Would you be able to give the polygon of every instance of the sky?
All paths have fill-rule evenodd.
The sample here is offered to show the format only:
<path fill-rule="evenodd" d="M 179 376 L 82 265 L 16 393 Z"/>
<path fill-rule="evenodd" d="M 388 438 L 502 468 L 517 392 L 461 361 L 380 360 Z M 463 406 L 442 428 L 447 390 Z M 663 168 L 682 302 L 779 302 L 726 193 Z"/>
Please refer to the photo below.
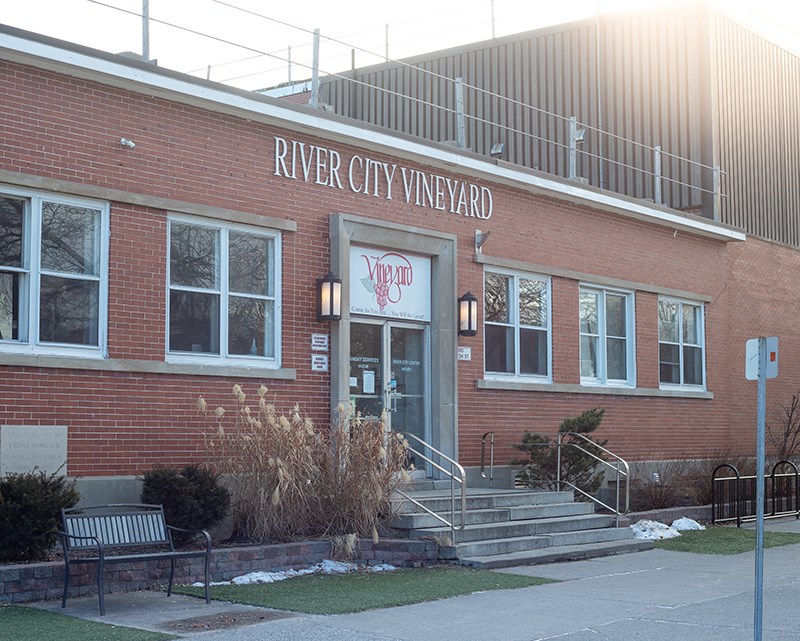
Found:
<path fill-rule="evenodd" d="M 319 28 L 322 36 L 320 48 L 321 73 L 334 73 L 349 70 L 354 60 L 358 68 L 378 63 L 387 55 L 395 59 L 475 41 L 500 36 L 598 15 L 662 4 L 664 0 L 451 0 L 402 0 L 395 2 L 368 0 L 300 0 L 277 2 L 266 0 L 149 0 L 150 23 L 149 54 L 161 66 L 247 89 L 257 89 L 309 78 L 314 28 Z M 0 0 L 0 19 L 2 23 L 114 53 L 126 51 L 142 53 L 142 0 Z M 725 0 L 724 6 L 735 9 L 748 26 L 765 32 L 788 48 L 800 49 L 800 2 L 793 0 Z"/>

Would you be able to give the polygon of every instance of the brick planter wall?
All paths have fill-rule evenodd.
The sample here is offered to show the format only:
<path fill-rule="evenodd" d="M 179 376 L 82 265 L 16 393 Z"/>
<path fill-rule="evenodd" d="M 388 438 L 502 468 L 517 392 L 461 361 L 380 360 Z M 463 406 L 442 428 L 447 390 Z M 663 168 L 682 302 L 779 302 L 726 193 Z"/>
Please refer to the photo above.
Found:
<path fill-rule="evenodd" d="M 331 557 L 331 545 L 328 540 L 259 546 L 220 548 L 212 551 L 211 566 L 211 581 L 220 581 L 256 571 L 270 571 L 313 565 Z M 0 565 L 0 604 L 60 599 L 62 595 L 64 565 L 62 560 L 38 563 L 7 565 Z M 421 566 L 437 561 L 437 545 L 432 541 L 400 540 L 387 539 L 374 543 L 370 540 L 359 541 L 354 562 L 372 565 L 386 563 L 403 567 Z M 125 592 L 166 586 L 169 575 L 169 561 L 154 561 L 126 564 L 114 564 L 107 566 L 104 577 L 108 592 Z M 97 594 L 96 564 L 72 566 L 69 598 Z M 176 563 L 175 580 L 179 585 L 203 580 L 203 559 L 190 559 Z"/>

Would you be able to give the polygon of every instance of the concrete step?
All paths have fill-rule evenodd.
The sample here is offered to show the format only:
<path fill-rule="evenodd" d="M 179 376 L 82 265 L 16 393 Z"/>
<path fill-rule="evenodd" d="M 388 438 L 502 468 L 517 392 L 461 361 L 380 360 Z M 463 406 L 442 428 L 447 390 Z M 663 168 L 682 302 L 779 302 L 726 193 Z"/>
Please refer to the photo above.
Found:
<path fill-rule="evenodd" d="M 579 560 L 635 552 L 654 548 L 654 542 L 638 539 L 629 540 L 613 541 L 588 544 L 541 548 L 500 554 L 473 556 L 463 555 L 459 557 L 459 564 L 480 569 L 491 569 Z"/>
<path fill-rule="evenodd" d="M 521 536 L 459 543 L 452 546 L 441 546 L 439 554 L 440 559 L 460 559 L 466 557 L 475 557 L 497 555 L 523 551 L 527 551 L 550 547 L 551 542 L 548 536 Z M 457 537 L 462 532 L 456 532 Z"/>
<path fill-rule="evenodd" d="M 417 530 L 427 528 L 436 528 L 442 526 L 441 522 L 433 516 L 423 512 L 394 514 L 387 523 L 388 527 L 398 530 Z M 500 509 L 469 510 L 466 515 L 466 521 L 468 525 L 508 522 L 510 518 L 510 508 L 498 508 Z M 439 514 L 450 521 L 450 509 Z M 456 523 L 460 523 L 460 511 L 457 511 L 455 517 Z"/>
<path fill-rule="evenodd" d="M 585 503 L 555 503 L 542 505 L 532 505 L 506 508 L 476 509 L 468 510 L 466 521 L 468 525 L 472 525 L 484 523 L 498 523 L 506 521 L 518 521 L 594 514 L 593 505 Z M 433 516 L 423 512 L 396 513 L 388 522 L 388 526 L 395 529 L 404 530 L 441 527 L 442 523 Z M 450 519 L 449 503 L 447 509 L 439 513 L 445 518 Z M 456 522 L 460 523 L 460 512 L 456 511 Z"/>
<path fill-rule="evenodd" d="M 606 515 L 580 515 L 566 517 L 537 519 L 468 525 L 464 530 L 456 531 L 455 536 L 456 542 L 465 542 L 485 540 L 544 535 L 582 530 L 591 530 L 610 527 L 613 523 L 613 517 Z M 440 538 L 450 533 L 450 529 L 446 527 L 434 527 L 409 530 L 409 538 L 422 538 L 428 536 L 435 536 Z"/>
<path fill-rule="evenodd" d="M 467 509 L 472 510 L 539 505 L 548 505 L 556 503 L 569 503 L 573 501 L 573 492 L 530 491 L 524 490 L 498 490 L 470 489 L 467 496 Z M 425 490 L 411 493 L 412 497 L 433 511 L 439 513 L 450 510 L 451 500 L 449 490 L 445 492 L 438 490 Z M 404 498 L 399 496 L 394 500 L 398 513 L 410 513 L 420 511 L 418 507 Z M 456 505 L 460 508 L 460 494 L 456 493 Z"/>
<path fill-rule="evenodd" d="M 580 530 L 553 533 L 548 535 L 551 539 L 551 546 L 556 547 L 587 544 L 604 542 L 634 540 L 633 531 L 628 527 L 605 527 L 600 529 Z"/>

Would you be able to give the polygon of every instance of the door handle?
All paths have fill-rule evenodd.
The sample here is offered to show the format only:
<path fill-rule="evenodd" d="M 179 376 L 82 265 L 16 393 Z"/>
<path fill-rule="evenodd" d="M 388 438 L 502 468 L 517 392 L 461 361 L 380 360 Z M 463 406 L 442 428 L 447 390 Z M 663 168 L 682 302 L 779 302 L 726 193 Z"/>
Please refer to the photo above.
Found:
<path fill-rule="evenodd" d="M 389 411 L 393 412 L 397 412 L 397 384 L 396 380 L 391 380 L 387 386 L 387 392 L 389 396 Z"/>

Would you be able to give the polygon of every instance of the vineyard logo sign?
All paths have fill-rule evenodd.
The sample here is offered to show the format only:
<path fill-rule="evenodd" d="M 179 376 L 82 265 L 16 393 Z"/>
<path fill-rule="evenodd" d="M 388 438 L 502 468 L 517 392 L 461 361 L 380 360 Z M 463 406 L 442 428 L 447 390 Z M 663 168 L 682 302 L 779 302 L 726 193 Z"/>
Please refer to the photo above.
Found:
<path fill-rule="evenodd" d="M 425 321 L 430 320 L 430 259 L 393 252 L 351 247 L 351 288 L 351 312 L 413 320 Z"/>

